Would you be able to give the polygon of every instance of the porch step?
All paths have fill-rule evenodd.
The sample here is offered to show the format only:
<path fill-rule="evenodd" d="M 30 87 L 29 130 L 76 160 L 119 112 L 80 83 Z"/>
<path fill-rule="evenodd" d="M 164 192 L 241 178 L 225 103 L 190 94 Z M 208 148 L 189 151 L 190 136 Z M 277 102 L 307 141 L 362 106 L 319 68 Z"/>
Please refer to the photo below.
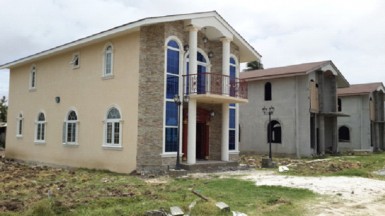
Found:
<path fill-rule="evenodd" d="M 190 172 L 213 172 L 222 171 L 237 170 L 239 165 L 238 162 L 215 161 L 209 161 L 203 160 L 205 161 L 197 161 L 196 164 L 193 164 L 181 163 L 181 168 Z"/>

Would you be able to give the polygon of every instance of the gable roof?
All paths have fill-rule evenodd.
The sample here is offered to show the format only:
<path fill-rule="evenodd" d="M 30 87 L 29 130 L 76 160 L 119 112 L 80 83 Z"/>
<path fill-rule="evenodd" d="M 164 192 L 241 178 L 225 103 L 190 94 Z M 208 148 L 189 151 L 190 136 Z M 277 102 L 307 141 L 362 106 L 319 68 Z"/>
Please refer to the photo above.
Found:
<path fill-rule="evenodd" d="M 350 86 L 348 82 L 331 60 L 326 61 L 314 62 L 299 64 L 280 67 L 271 68 L 262 70 L 256 70 L 248 71 L 240 73 L 240 78 L 249 81 L 273 79 L 288 77 L 299 76 L 306 75 L 314 71 L 320 70 L 325 72 L 330 71 L 337 77 L 337 81 L 338 87 L 345 87 Z"/>
<path fill-rule="evenodd" d="M 201 27 L 205 27 L 205 25 L 215 24 L 219 26 L 221 30 L 225 30 L 228 34 L 232 36 L 233 42 L 240 48 L 240 62 L 246 62 L 255 60 L 261 58 L 261 55 L 237 32 L 215 11 L 210 11 L 206 12 L 202 12 L 185 14 L 171 15 L 155 17 L 149 17 L 115 27 L 71 42 L 46 50 L 20 59 L 0 65 L 0 69 L 11 68 L 45 58 L 45 57 L 58 54 L 72 50 L 78 47 L 91 44 L 114 37 L 133 32 L 139 31 L 141 26 L 145 26 L 155 24 L 182 20 L 197 25 L 201 25 Z M 216 31 L 212 31 L 207 33 L 214 35 Z"/>
<path fill-rule="evenodd" d="M 338 96 L 344 96 L 361 95 L 365 95 L 375 91 L 381 91 L 385 93 L 385 89 L 383 83 L 381 82 L 376 82 L 374 83 L 354 84 L 349 87 L 345 88 L 341 88 L 337 89 L 337 92 Z"/>

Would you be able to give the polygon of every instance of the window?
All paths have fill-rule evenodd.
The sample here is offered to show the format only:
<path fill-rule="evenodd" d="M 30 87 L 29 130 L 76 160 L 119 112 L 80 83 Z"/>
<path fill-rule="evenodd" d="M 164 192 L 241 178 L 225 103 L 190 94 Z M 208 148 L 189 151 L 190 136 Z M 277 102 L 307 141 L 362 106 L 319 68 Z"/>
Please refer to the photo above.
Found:
<path fill-rule="evenodd" d="M 279 122 L 275 120 L 272 120 L 268 125 L 268 130 L 267 139 L 269 143 L 271 138 L 271 143 L 280 143 L 282 142 L 281 137 L 282 132 L 281 131 L 281 126 Z"/>
<path fill-rule="evenodd" d="M 342 103 L 341 98 L 338 98 L 337 105 L 337 111 L 340 112 L 342 111 Z"/>
<path fill-rule="evenodd" d="M 178 108 L 173 99 L 175 95 L 180 95 L 180 70 L 181 66 L 180 53 L 181 53 L 179 44 L 176 40 L 172 39 L 167 42 L 166 59 L 166 63 L 165 98 L 165 113 L 164 120 L 165 118 L 164 139 L 164 152 L 168 153 L 171 152 L 176 152 L 179 144 L 178 135 Z"/>
<path fill-rule="evenodd" d="M 112 76 L 113 74 L 113 48 L 111 44 L 107 45 L 104 51 L 104 63 L 103 76 L 105 77 Z"/>
<path fill-rule="evenodd" d="M 63 128 L 63 143 L 66 144 L 77 144 L 78 138 L 78 120 L 77 115 L 75 111 L 71 110 L 68 114 L 65 121 Z"/>
<path fill-rule="evenodd" d="M 271 101 L 272 99 L 272 87 L 270 82 L 266 82 L 268 83 L 265 83 L 264 90 L 265 90 L 264 93 L 264 97 L 265 101 Z"/>
<path fill-rule="evenodd" d="M 74 55 L 73 53 L 73 57 L 70 63 L 71 65 L 72 63 L 73 69 L 75 69 L 80 67 L 80 55 L 79 53 L 75 53 Z"/>
<path fill-rule="evenodd" d="M 237 109 L 236 104 L 230 104 L 229 107 L 229 150 L 236 150 L 236 142 L 237 126 L 236 128 L 237 122 Z M 230 75 L 230 96 L 235 96 L 236 92 L 236 86 L 237 70 L 237 66 L 236 61 L 234 57 L 231 57 L 230 60 L 230 71 L 229 69 Z"/>
<path fill-rule="evenodd" d="M 338 131 L 339 142 L 350 142 L 350 132 L 349 128 L 345 126 L 341 126 Z"/>
<path fill-rule="evenodd" d="M 122 129 L 121 124 L 121 116 L 119 111 L 117 108 L 113 107 L 114 108 L 109 109 L 107 113 L 105 124 L 105 135 L 104 146 L 113 147 L 121 147 L 121 133 Z"/>
<path fill-rule="evenodd" d="M 30 84 L 29 88 L 31 89 L 35 89 L 36 87 L 36 66 L 32 66 L 30 73 Z"/>
<path fill-rule="evenodd" d="M 45 141 L 45 126 L 46 122 L 44 113 L 40 112 L 42 113 L 39 113 L 36 124 L 36 131 L 35 142 L 40 143 L 46 142 Z"/>
<path fill-rule="evenodd" d="M 24 121 L 23 115 L 24 114 L 20 113 L 17 119 L 17 127 L 16 136 L 18 137 L 22 137 L 23 135 L 23 119 Z"/>

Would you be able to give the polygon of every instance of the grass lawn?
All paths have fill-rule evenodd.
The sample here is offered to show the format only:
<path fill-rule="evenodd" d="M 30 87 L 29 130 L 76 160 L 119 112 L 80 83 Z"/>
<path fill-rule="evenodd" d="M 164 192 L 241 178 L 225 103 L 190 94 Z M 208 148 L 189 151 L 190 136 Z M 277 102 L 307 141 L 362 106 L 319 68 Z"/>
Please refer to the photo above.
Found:
<path fill-rule="evenodd" d="M 175 179 L 164 177 L 153 179 L 145 179 L 135 176 L 125 175 L 102 171 L 79 169 L 72 170 L 42 167 L 30 167 L 25 165 L 3 160 L 0 163 L 1 174 L 0 181 L 0 215 L 110 215 L 142 215 L 149 210 L 163 209 L 168 210 L 172 206 L 180 206 L 187 213 L 189 204 L 196 200 L 196 204 L 190 215 L 233 215 L 229 213 L 222 213 L 215 207 L 215 203 L 219 201 L 227 203 L 233 211 L 239 211 L 251 215 L 301 215 L 304 211 L 303 203 L 316 198 L 315 194 L 307 190 L 281 187 L 257 186 L 252 182 L 236 179 L 224 179 L 215 177 L 200 179 L 191 177 Z M 194 190 L 209 198 L 207 202 L 203 200 L 190 191 Z"/>

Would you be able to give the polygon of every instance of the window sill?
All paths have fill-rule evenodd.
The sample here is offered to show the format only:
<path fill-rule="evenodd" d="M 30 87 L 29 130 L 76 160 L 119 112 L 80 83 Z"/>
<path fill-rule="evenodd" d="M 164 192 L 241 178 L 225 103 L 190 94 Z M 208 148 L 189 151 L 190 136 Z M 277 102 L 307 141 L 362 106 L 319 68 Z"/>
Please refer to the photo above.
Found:
<path fill-rule="evenodd" d="M 66 147 L 79 147 L 79 144 L 75 143 L 72 144 L 68 143 L 63 143 L 63 146 Z"/>
<path fill-rule="evenodd" d="M 34 144 L 37 145 L 44 145 L 47 143 L 44 141 L 34 141 Z"/>
<path fill-rule="evenodd" d="M 229 154 L 239 154 L 240 152 L 236 150 L 229 150 Z"/>
<path fill-rule="evenodd" d="M 169 153 L 165 153 L 161 154 L 161 156 L 162 158 L 175 157 L 177 156 L 177 152 L 171 152 Z M 182 151 L 181 153 L 180 151 L 180 157 L 184 156 L 183 155 Z"/>
<path fill-rule="evenodd" d="M 36 92 L 36 88 L 31 88 L 30 87 L 29 92 Z"/>
<path fill-rule="evenodd" d="M 114 145 L 102 145 L 102 148 L 106 150 L 111 150 L 122 151 L 123 149 L 124 148 L 120 145 L 112 146 Z"/>
<path fill-rule="evenodd" d="M 104 75 L 102 76 L 102 80 L 109 80 L 114 78 L 114 75 L 112 74 L 110 75 Z"/>
<path fill-rule="evenodd" d="M 17 140 L 18 139 L 22 139 L 23 137 L 23 135 L 16 135 Z"/>

